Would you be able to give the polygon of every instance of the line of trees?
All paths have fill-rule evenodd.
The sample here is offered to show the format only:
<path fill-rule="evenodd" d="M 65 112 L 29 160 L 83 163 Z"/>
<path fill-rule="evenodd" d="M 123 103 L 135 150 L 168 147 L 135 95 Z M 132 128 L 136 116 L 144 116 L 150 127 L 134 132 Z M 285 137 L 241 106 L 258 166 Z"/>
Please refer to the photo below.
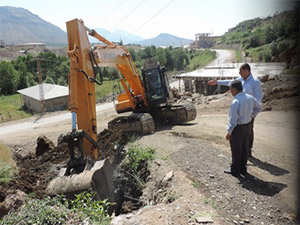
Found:
<path fill-rule="evenodd" d="M 29 87 L 38 84 L 38 78 L 37 57 L 40 61 L 43 82 L 67 86 L 67 76 L 69 73 L 70 65 L 69 58 L 65 56 L 59 56 L 52 52 L 49 51 L 45 52 L 41 52 L 36 58 L 31 55 L 17 57 L 19 58 L 10 62 L 0 61 L 0 95 L 8 95 L 15 94 L 17 90 Z M 140 72 L 144 64 L 143 61 L 148 58 L 155 58 L 159 61 L 161 66 L 165 67 L 167 71 L 189 71 L 194 70 L 206 64 L 216 58 L 215 53 L 208 50 L 201 51 L 178 48 L 175 49 L 171 47 L 167 48 L 156 48 L 155 46 L 151 46 L 136 52 L 129 46 L 129 50 Z M 114 68 L 101 68 L 101 72 L 105 80 L 119 79 L 118 71 Z"/>
<path fill-rule="evenodd" d="M 0 95 L 10 95 L 16 93 L 17 90 L 32 86 L 38 84 L 38 78 L 37 74 L 38 70 L 37 65 L 37 59 L 31 55 L 25 56 L 19 56 L 17 59 L 10 62 L 0 61 Z M 64 56 L 58 56 L 54 53 L 49 51 L 47 52 L 41 52 L 36 58 L 40 58 L 40 62 L 42 75 L 42 80 L 47 83 L 57 84 L 62 85 L 67 85 L 67 75 L 69 72 L 69 61 L 68 57 Z"/>

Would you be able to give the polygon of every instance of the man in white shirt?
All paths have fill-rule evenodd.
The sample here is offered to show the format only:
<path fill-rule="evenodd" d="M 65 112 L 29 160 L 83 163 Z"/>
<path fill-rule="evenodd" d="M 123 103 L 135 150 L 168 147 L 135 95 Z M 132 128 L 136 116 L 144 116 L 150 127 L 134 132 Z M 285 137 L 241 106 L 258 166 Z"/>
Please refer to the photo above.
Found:
<path fill-rule="evenodd" d="M 251 134 L 251 122 L 254 117 L 261 111 L 261 104 L 252 96 L 243 92 L 242 82 L 238 80 L 233 80 L 230 85 L 230 91 L 234 98 L 230 106 L 229 117 L 228 122 L 226 139 L 230 141 L 231 150 L 232 154 L 232 162 L 230 168 L 224 170 L 225 173 L 229 173 L 235 176 L 241 174 L 245 175 L 247 172 L 247 166 L 249 143 L 249 137 Z"/>
<path fill-rule="evenodd" d="M 243 93 L 244 92 L 255 97 L 258 102 L 261 103 L 263 95 L 262 96 L 261 82 L 251 74 L 251 69 L 249 64 L 246 63 L 241 66 L 239 70 L 239 73 L 242 77 L 235 79 L 241 81 L 243 89 Z M 254 136 L 253 127 L 254 121 L 254 117 L 251 123 L 251 134 L 249 137 L 249 149 L 248 156 L 251 157 L 252 155 L 252 151 Z M 220 85 L 229 86 L 232 81 L 233 80 L 217 80 L 213 79 L 213 80 L 208 81 L 208 85 L 215 85 L 219 84 Z"/>

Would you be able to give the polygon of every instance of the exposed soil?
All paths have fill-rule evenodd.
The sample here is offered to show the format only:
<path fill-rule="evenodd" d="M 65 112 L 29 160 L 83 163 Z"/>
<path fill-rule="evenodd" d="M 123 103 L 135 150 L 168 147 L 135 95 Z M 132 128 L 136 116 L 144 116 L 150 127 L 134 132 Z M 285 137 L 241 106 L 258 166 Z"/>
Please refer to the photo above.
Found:
<path fill-rule="evenodd" d="M 34 193 L 37 198 L 41 198 L 45 196 L 45 190 L 48 184 L 59 172 L 60 168 L 65 167 L 69 159 L 68 143 L 63 142 L 52 149 L 44 149 L 42 155 L 40 152 L 41 145 L 38 145 L 36 149 L 40 151 L 31 151 L 24 157 L 17 152 L 21 149 L 19 146 L 14 146 L 13 151 L 14 155 L 14 159 L 18 168 L 18 173 L 14 179 L 7 184 L 3 184 L 0 188 L 1 203 L 3 202 L 8 195 L 14 194 L 19 190 L 20 190 L 27 194 Z M 100 160 L 104 159 L 108 159 L 112 161 L 116 158 L 121 160 L 124 156 L 124 152 L 120 151 L 127 142 L 128 138 L 125 134 L 121 134 L 118 132 L 114 132 L 104 129 L 98 136 L 98 144 L 103 151 L 100 152 Z M 49 141 L 44 135 L 43 139 Z M 37 141 L 39 143 L 41 138 L 40 136 Z M 0 218 L 5 215 L 0 214 Z M 50 146 L 46 145 L 47 148 Z"/>

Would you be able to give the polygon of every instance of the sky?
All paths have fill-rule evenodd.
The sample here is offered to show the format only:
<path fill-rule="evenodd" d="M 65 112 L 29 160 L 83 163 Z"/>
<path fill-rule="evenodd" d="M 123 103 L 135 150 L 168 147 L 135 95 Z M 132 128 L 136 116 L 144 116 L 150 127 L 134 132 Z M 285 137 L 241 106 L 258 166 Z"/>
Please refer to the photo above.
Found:
<path fill-rule="evenodd" d="M 298 1 L 281 0 L 49 0 L 45 1 L 37 0 L 0 0 L 0 6 L 5 6 L 22 7 L 37 15 L 41 18 L 57 26 L 66 32 L 66 22 L 75 18 L 82 19 L 87 27 L 95 29 L 98 28 L 104 28 L 110 31 L 117 29 L 124 30 L 146 39 L 155 37 L 161 33 L 168 33 L 182 38 L 195 39 L 195 33 L 211 33 L 211 35 L 222 35 L 230 28 L 234 27 L 240 22 L 258 17 L 266 17 L 275 13 L 292 9 L 296 5 Z"/>

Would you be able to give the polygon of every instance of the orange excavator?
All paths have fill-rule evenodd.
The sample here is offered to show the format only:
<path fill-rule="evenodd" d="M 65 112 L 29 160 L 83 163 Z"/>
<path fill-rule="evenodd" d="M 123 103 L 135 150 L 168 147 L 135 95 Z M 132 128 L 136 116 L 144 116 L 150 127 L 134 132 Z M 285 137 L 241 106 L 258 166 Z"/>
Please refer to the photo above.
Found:
<path fill-rule="evenodd" d="M 112 203 L 114 200 L 112 174 L 112 169 L 110 164 L 106 160 L 98 161 L 98 154 L 102 152 L 97 143 L 96 105 L 95 96 L 95 88 L 94 83 L 102 84 L 102 80 L 98 81 L 95 78 L 95 74 L 100 73 L 99 67 L 114 67 L 119 71 L 120 77 L 120 81 L 124 89 L 124 93 L 119 94 L 115 106 L 117 113 L 132 112 L 129 116 L 121 116 L 109 122 L 108 128 L 117 130 L 138 132 L 144 134 L 148 134 L 154 132 L 155 126 L 155 122 L 162 121 L 167 121 L 174 124 L 183 123 L 194 120 L 196 116 L 196 109 L 191 103 L 177 104 L 173 101 L 167 76 L 164 69 L 160 67 L 156 61 L 150 59 L 145 61 L 145 65 L 140 76 L 132 57 L 125 46 L 116 44 L 107 40 L 96 32 L 97 31 L 86 28 L 81 20 L 75 19 L 67 23 L 68 49 L 68 55 L 70 59 L 69 90 L 69 109 L 72 114 L 72 131 L 65 135 L 60 136 L 58 142 L 67 142 L 69 147 L 70 157 L 67 167 L 62 169 L 59 176 L 50 182 L 47 188 L 48 194 L 70 193 L 74 193 L 86 190 L 91 188 L 97 192 L 99 200 L 108 198 Z M 97 39 L 104 44 L 91 47 L 88 38 L 87 33 Z"/>

